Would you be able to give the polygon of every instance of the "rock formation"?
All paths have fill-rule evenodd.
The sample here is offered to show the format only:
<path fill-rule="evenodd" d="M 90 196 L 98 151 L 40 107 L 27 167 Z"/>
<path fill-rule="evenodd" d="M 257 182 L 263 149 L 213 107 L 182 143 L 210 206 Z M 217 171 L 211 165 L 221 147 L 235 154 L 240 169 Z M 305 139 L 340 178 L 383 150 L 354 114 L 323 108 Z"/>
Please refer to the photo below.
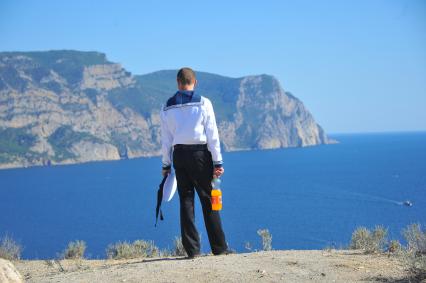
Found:
<path fill-rule="evenodd" d="M 105 54 L 94 52 L 64 51 L 49 51 L 45 52 L 0 52 L 0 168 L 72 163 L 160 155 L 159 108 L 175 91 L 175 70 L 157 72 L 145 75 L 135 76 L 128 72 L 120 65 L 107 60 Z M 273 76 L 266 75 L 232 78 L 206 73 L 197 72 L 199 83 L 196 91 L 211 99 L 215 108 L 223 147 L 226 151 L 308 146 L 328 143 L 327 137 L 300 100 L 284 90 Z"/>
<path fill-rule="evenodd" d="M 0 258 L 0 282 L 5 283 L 20 283 L 24 282 L 22 277 L 13 264 L 8 260 L 7 260 Z"/>

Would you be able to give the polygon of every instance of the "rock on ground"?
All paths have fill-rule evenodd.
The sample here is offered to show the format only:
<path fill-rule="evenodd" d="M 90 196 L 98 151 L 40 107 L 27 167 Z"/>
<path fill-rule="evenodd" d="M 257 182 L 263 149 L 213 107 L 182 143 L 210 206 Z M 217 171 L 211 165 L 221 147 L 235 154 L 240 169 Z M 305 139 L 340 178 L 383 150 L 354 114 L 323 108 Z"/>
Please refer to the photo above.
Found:
<path fill-rule="evenodd" d="M 22 283 L 23 281 L 22 277 L 15 267 L 10 261 L 0 258 L 0 282 L 3 283 Z"/>

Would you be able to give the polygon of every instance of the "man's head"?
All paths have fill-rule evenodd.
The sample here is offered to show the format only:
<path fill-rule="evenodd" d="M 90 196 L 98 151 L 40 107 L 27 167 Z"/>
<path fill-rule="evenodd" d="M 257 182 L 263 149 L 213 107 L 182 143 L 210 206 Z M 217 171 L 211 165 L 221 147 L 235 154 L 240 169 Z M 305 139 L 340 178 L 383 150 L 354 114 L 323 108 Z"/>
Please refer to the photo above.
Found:
<path fill-rule="evenodd" d="M 181 90 L 193 90 L 197 82 L 196 78 L 195 73 L 191 68 L 184 67 L 179 70 L 177 74 L 177 79 L 178 89 Z"/>

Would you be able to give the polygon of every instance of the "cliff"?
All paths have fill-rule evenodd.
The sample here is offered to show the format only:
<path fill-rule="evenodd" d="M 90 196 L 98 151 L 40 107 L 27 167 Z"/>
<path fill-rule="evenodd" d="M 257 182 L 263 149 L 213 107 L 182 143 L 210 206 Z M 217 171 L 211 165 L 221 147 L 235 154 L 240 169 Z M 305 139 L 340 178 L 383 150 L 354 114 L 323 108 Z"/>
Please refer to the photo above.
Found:
<path fill-rule="evenodd" d="M 61 164 L 160 155 L 159 108 L 175 91 L 175 70 L 157 72 L 145 75 L 135 76 L 125 70 L 121 65 L 108 61 L 104 53 L 62 50 L 42 52 L 0 52 L 0 168 L 19 167 L 48 164 Z M 208 73 L 198 72 L 199 85 L 196 91 L 211 99 L 215 108 L 222 144 L 225 151 L 308 146 L 328 143 L 327 136 L 300 100 L 284 90 L 273 76 L 265 75 L 231 78 Z"/>

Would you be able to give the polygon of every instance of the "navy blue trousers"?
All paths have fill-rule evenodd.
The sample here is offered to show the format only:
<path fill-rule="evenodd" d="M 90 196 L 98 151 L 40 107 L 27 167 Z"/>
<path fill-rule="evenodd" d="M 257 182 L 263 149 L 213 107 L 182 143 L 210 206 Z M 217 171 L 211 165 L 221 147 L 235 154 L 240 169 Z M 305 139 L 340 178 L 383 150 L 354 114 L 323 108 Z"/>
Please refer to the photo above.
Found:
<path fill-rule="evenodd" d="M 182 243 L 189 257 L 200 253 L 200 238 L 195 223 L 194 201 L 195 191 L 197 192 L 201 203 L 205 224 L 211 249 L 213 254 L 219 254 L 227 251 L 227 245 L 222 227 L 220 215 L 218 211 L 213 211 L 211 205 L 211 192 L 212 188 L 211 184 L 213 171 L 213 166 L 212 157 L 206 146 L 191 146 L 175 146 L 173 153 L 173 164 L 176 175 L 178 191 L 180 202 L 180 219 Z"/>

